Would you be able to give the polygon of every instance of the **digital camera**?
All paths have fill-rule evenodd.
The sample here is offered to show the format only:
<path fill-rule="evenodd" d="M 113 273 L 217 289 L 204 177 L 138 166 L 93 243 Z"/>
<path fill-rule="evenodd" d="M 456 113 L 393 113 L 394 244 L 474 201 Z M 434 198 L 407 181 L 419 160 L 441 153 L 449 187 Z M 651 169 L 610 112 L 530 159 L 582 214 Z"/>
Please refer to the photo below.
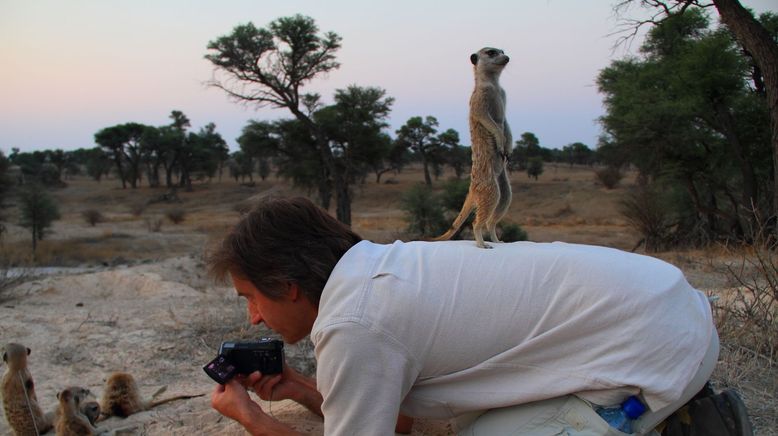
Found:
<path fill-rule="evenodd" d="M 216 382 L 223 385 L 238 374 L 248 375 L 257 370 L 264 375 L 281 373 L 283 369 L 283 341 L 267 338 L 262 338 L 257 340 L 237 342 L 222 342 L 217 357 L 202 368 Z"/>

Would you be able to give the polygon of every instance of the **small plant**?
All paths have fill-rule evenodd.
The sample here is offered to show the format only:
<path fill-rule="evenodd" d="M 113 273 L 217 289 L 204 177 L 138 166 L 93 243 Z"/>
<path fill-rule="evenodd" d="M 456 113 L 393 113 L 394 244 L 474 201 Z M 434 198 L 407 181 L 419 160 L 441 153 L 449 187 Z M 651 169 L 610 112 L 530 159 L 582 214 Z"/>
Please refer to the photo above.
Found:
<path fill-rule="evenodd" d="M 105 221 L 104 217 L 101 212 L 95 209 L 89 209 L 88 210 L 84 210 L 81 214 L 83 218 L 90 226 L 94 227 L 96 224 Z"/>
<path fill-rule="evenodd" d="M 186 216 L 186 211 L 182 209 L 177 208 L 175 209 L 171 209 L 166 212 L 166 216 L 172 223 L 177 225 L 181 223 L 185 220 Z"/>
<path fill-rule="evenodd" d="M 145 221 L 147 228 L 149 232 L 160 232 L 162 225 L 163 221 L 161 218 L 155 217 L 149 217 L 151 218 L 146 218 Z"/>
<path fill-rule="evenodd" d="M 511 242 L 524 241 L 528 240 L 528 235 L 526 231 L 519 225 L 514 223 L 509 223 L 505 224 L 499 224 L 498 226 L 501 230 L 501 234 L 500 239 L 504 242 Z"/>
<path fill-rule="evenodd" d="M 596 171 L 595 172 L 596 179 L 605 186 L 606 189 L 613 189 L 617 186 L 624 176 L 620 170 L 615 167 L 610 166 Z"/>

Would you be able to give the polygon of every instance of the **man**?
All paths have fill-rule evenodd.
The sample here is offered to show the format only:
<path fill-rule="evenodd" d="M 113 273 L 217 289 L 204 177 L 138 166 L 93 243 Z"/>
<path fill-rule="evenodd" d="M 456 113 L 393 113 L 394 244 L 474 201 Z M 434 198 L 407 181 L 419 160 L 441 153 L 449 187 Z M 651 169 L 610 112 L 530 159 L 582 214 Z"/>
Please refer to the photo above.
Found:
<path fill-rule="evenodd" d="M 530 243 L 496 244 L 493 250 L 483 250 L 465 241 L 374 244 L 361 238 L 304 198 L 268 200 L 243 217 L 208 258 L 212 274 L 222 278 L 230 276 L 239 295 L 246 299 L 252 323 L 264 323 L 292 344 L 310 334 L 318 364 L 315 382 L 288 368 L 280 375 L 264 377 L 259 374 L 215 388 L 211 403 L 217 411 L 240 422 L 252 434 L 289 434 L 292 429 L 265 414 L 249 397 L 246 386 L 264 399 L 293 399 L 324 418 L 325 434 L 391 434 L 397 425 L 408 430 L 404 416 L 440 419 L 458 418 L 459 429 L 466 434 L 620 434 L 598 417 L 594 407 L 619 405 L 628 396 L 637 395 L 649 410 L 635 425 L 643 434 L 696 393 L 708 379 L 717 358 L 718 344 L 707 299 L 687 283 L 680 270 L 660 260 L 607 248 L 559 243 Z"/>

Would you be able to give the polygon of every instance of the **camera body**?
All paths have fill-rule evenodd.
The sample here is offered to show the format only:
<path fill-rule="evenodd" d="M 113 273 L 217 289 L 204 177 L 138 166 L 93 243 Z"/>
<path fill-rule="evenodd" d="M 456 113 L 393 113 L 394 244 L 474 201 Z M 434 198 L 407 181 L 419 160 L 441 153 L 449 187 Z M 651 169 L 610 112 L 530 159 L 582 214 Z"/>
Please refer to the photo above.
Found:
<path fill-rule="evenodd" d="M 262 338 L 257 340 L 236 342 L 222 342 L 217 357 L 202 368 L 217 383 L 224 384 L 238 374 L 248 375 L 257 370 L 264 375 L 281 373 L 283 369 L 283 341 L 267 338 Z"/>

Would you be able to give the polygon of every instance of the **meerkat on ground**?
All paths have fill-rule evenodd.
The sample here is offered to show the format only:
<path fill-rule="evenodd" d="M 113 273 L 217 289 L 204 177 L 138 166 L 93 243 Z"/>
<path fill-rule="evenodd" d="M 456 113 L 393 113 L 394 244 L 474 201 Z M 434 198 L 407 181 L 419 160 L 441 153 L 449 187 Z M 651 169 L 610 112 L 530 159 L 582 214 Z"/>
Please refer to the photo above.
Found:
<path fill-rule="evenodd" d="M 93 426 L 100 416 L 100 406 L 89 389 L 78 386 L 72 386 L 67 388 L 76 398 L 79 412 L 85 416 Z M 57 407 L 54 422 L 56 423 L 60 418 L 60 408 Z"/>
<path fill-rule="evenodd" d="M 100 406 L 102 419 L 112 416 L 126 417 L 135 413 L 141 412 L 171 401 L 199 397 L 205 394 L 187 395 L 180 395 L 160 400 L 150 401 L 146 401 L 142 400 L 138 386 L 131 374 L 123 372 L 117 372 L 111 374 L 106 382 L 103 394 L 101 398 Z"/>
<path fill-rule="evenodd" d="M 10 343 L 5 346 L 3 360 L 7 366 L 6 372 L 3 376 L 0 387 L 6 420 L 17 436 L 38 435 L 44 433 L 52 428 L 52 414 L 44 414 L 38 402 L 34 387 L 34 383 L 28 367 L 27 359 L 32 350 L 22 345 L 15 343 Z"/>
<path fill-rule="evenodd" d="M 506 98 L 505 91 L 499 84 L 499 76 L 510 59 L 502 50 L 486 47 L 470 56 L 474 69 L 475 85 L 470 101 L 469 122 L 471 137 L 472 162 L 470 187 L 462 208 L 449 230 L 433 240 L 437 241 L 450 239 L 460 228 L 475 208 L 476 212 L 473 230 L 477 246 L 483 248 L 492 248 L 483 241 L 483 230 L 488 229 L 492 242 L 500 242 L 496 233 L 496 225 L 506 213 L 511 202 L 512 195 L 507 173 L 507 161 L 512 149 L 512 134 L 505 118 Z"/>
<path fill-rule="evenodd" d="M 78 387 L 71 387 L 60 391 L 57 395 L 59 402 L 59 407 L 57 410 L 57 417 L 55 429 L 57 436 L 90 436 L 96 434 L 97 430 L 89 418 L 83 412 L 83 406 L 89 395 L 89 390 Z"/>

